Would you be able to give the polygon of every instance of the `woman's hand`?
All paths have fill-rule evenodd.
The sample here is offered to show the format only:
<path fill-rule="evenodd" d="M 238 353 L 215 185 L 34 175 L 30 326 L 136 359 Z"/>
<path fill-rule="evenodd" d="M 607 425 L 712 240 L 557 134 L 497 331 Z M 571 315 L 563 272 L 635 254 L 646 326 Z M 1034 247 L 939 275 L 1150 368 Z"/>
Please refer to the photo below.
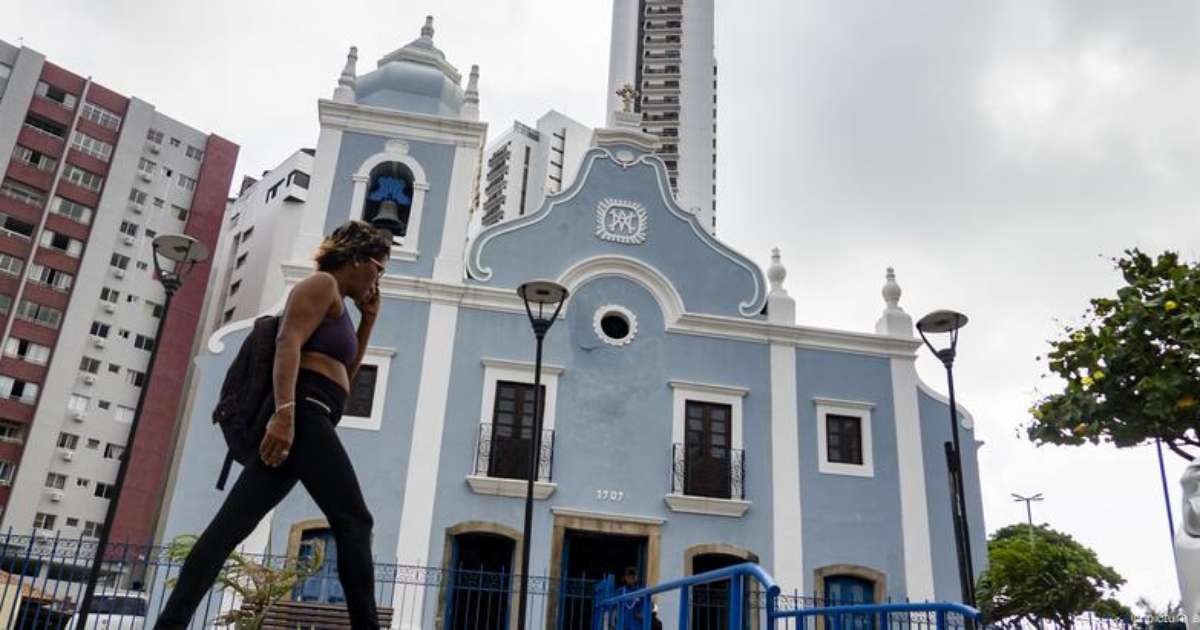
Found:
<path fill-rule="evenodd" d="M 355 297 L 354 302 L 356 306 L 364 318 L 375 319 L 378 313 L 380 302 L 380 289 L 377 281 L 365 294 Z"/>
<path fill-rule="evenodd" d="M 294 437 L 294 423 L 293 406 L 275 413 L 268 422 L 265 434 L 259 449 L 260 457 L 267 466 L 276 467 L 280 465 L 287 459 Z"/>

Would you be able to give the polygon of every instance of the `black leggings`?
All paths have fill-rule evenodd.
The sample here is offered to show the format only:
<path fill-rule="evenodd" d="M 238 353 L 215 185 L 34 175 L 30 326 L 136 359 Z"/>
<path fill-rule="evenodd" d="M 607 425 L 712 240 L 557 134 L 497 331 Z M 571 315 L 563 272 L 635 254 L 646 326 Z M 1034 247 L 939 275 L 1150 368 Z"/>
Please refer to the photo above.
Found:
<path fill-rule="evenodd" d="M 374 591 L 374 571 L 371 550 L 372 516 L 365 503 L 352 464 L 335 431 L 345 403 L 346 393 L 337 383 L 314 371 L 300 369 L 296 388 L 295 437 L 288 457 L 279 468 L 268 467 L 257 456 L 241 473 L 220 509 L 198 540 L 182 567 L 175 587 L 157 620 L 155 628 L 170 629 L 185 627 L 216 578 L 229 555 L 256 527 L 263 517 L 285 497 L 299 480 L 328 519 L 337 547 L 337 568 L 354 630 L 379 628 Z M 305 398 L 318 399 L 319 404 Z"/>

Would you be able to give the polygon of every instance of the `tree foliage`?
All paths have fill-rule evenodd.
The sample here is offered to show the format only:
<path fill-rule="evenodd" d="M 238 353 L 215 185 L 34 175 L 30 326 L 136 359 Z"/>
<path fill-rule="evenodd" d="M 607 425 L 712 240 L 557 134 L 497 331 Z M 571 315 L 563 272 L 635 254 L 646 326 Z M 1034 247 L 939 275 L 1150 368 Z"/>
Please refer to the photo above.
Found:
<path fill-rule="evenodd" d="M 290 559 L 277 566 L 270 562 L 264 563 L 236 552 L 232 553 L 216 579 L 216 586 L 234 591 L 242 600 L 242 606 L 223 613 L 211 621 L 215 626 L 230 626 L 235 630 L 260 630 L 263 626 L 269 607 L 291 594 L 296 586 L 319 571 L 324 563 L 324 544 L 320 541 L 313 541 L 313 552 L 310 557 L 302 559 Z M 181 535 L 172 540 L 167 549 L 168 559 L 181 563 L 191 552 L 197 540 L 195 535 Z M 168 585 L 173 587 L 176 578 L 168 579 Z"/>
<path fill-rule="evenodd" d="M 1191 461 L 1200 442 L 1200 264 L 1181 262 L 1177 254 L 1168 251 L 1154 259 L 1134 248 L 1114 260 L 1125 281 L 1114 297 L 1093 299 L 1080 327 L 1065 326 L 1063 338 L 1049 341 L 1051 348 L 1046 357 L 1049 370 L 1065 380 L 1063 391 L 1040 398 L 1030 409 L 1032 419 L 1025 428 L 1028 438 L 1038 444 L 1075 445 L 1105 441 L 1120 447 L 1135 446 L 1158 438 L 1179 456 Z"/>
<path fill-rule="evenodd" d="M 1111 597 L 1124 580 L 1113 568 L 1100 563 L 1094 551 L 1077 542 L 1070 535 L 1042 526 L 1030 527 L 1026 525 L 1010 525 L 995 532 L 988 543 L 989 567 L 977 583 L 977 600 L 988 624 L 1015 625 L 1025 622 L 1053 621 L 1061 627 L 1070 628 L 1077 616 L 1089 612 L 1107 617 L 1132 618 L 1132 612 Z"/>

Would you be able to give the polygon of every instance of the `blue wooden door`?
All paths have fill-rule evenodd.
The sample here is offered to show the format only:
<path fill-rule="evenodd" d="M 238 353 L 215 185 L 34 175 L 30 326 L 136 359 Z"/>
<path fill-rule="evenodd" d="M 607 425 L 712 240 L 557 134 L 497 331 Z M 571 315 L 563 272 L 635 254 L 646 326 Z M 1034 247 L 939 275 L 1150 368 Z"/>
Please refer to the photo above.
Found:
<path fill-rule="evenodd" d="M 858 577 L 842 575 L 824 577 L 825 606 L 839 606 L 861 604 L 870 604 L 875 602 L 875 582 Z M 826 626 L 827 630 L 835 628 L 839 630 L 869 630 L 874 627 L 872 615 L 860 614 L 853 615 L 837 615 L 836 621 L 827 615 Z"/>
<path fill-rule="evenodd" d="M 299 556 L 302 561 L 312 557 L 315 542 L 320 541 L 324 546 L 324 561 L 317 573 L 303 582 L 297 585 L 293 593 L 293 598 L 297 601 L 339 604 L 345 602 L 345 596 L 337 572 L 337 549 L 331 529 L 309 529 L 302 534 Z"/>

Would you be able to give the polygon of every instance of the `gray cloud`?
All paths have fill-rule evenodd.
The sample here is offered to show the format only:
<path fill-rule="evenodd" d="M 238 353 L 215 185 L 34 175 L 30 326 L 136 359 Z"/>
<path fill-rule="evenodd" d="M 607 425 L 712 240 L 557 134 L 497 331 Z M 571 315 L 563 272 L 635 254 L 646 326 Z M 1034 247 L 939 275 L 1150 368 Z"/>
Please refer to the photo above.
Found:
<path fill-rule="evenodd" d="M 751 2 L 718 1 L 719 116 L 718 219 L 720 237 L 765 264 L 771 246 L 781 246 L 802 323 L 870 331 L 880 311 L 884 267 L 894 264 L 905 292 L 901 305 L 916 316 L 945 305 L 970 314 L 956 373 L 960 396 L 976 415 L 981 438 L 988 530 L 1025 518 L 1008 493 L 1045 492 L 1034 516 L 1090 544 L 1128 579 L 1122 600 L 1178 598 L 1153 450 L 1035 448 L 1014 433 L 1038 387 L 1050 388 L 1034 359 L 1057 330 L 1053 318 L 1078 318 L 1090 297 L 1112 292 L 1120 280 L 1103 257 L 1130 246 L 1179 249 L 1196 259 L 1200 165 L 1200 5 L 1186 0 L 1146 3 L 929 0 L 919 3 L 758 0 Z M 174 117 L 226 136 L 243 146 L 239 172 L 256 174 L 316 138 L 315 99 L 329 96 L 349 45 L 360 46 L 360 71 L 414 36 L 426 12 L 436 15 L 437 42 L 460 69 L 482 65 L 482 110 L 494 136 L 516 119 L 531 121 L 551 106 L 592 126 L 603 121 L 611 4 L 604 2 L 279 2 L 62 1 L 53 13 L 34 0 L 4 0 L 0 37 L 37 47 L 59 65 L 92 75 L 116 90 L 143 97 Z M 932 386 L 944 390 L 942 369 L 923 355 L 918 368 Z M 1182 466 L 1172 461 L 1169 480 L 1174 488 Z"/>

